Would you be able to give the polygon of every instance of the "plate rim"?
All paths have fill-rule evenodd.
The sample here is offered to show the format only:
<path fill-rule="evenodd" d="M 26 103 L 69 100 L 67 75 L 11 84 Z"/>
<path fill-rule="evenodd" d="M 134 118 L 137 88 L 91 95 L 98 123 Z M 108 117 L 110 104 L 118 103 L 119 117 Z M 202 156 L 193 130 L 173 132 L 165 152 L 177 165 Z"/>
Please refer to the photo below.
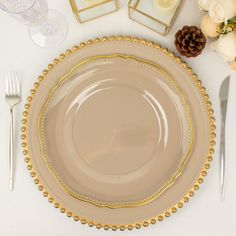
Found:
<path fill-rule="evenodd" d="M 202 86 L 202 82 L 187 64 L 179 57 L 172 52 L 156 43 L 145 39 L 129 36 L 122 36 L 106 36 L 86 41 L 74 46 L 70 49 L 66 50 L 66 52 L 59 55 L 59 57 L 54 59 L 52 63 L 48 64 L 48 67 L 42 71 L 42 74 L 38 76 L 37 82 L 35 82 L 33 87 L 31 90 L 24 107 L 21 131 L 21 136 L 23 153 L 25 157 L 25 161 L 27 165 L 27 168 L 30 172 L 30 176 L 34 179 L 34 183 L 38 186 L 39 191 L 43 192 L 43 196 L 48 198 L 48 202 L 53 204 L 55 208 L 59 208 L 61 213 L 66 213 L 67 217 L 72 217 L 75 221 L 79 221 L 83 224 L 87 224 L 91 227 L 94 226 L 98 229 L 102 228 L 106 230 L 111 229 L 115 231 L 119 229 L 122 231 L 126 229 L 131 230 L 135 228 L 138 229 L 154 224 L 158 221 L 163 221 L 164 218 L 169 217 L 172 213 L 176 213 L 178 208 L 182 208 L 184 204 L 188 202 L 190 198 L 194 196 L 196 192 L 204 181 L 204 177 L 207 176 L 207 172 L 210 167 L 210 163 L 213 159 L 214 150 L 216 134 L 215 133 L 216 128 L 214 115 L 214 111 L 212 108 L 212 104 L 209 99 L 209 95 L 206 93 L 206 89 Z M 58 64 L 74 52 L 76 52 L 81 49 L 98 43 L 102 43 L 107 41 L 126 41 L 147 46 L 160 51 L 181 66 L 189 75 L 193 81 L 195 86 L 199 91 L 199 95 L 203 98 L 208 115 L 210 131 L 210 139 L 207 156 L 205 162 L 205 164 L 196 182 L 193 186 L 177 204 L 170 208 L 170 209 L 155 217 L 142 222 L 137 222 L 133 224 L 125 225 L 126 224 L 118 225 L 114 224 L 112 225 L 97 223 L 87 219 L 83 218 L 64 208 L 62 204 L 58 203 L 49 192 L 45 189 L 33 168 L 27 145 L 27 116 L 29 113 L 30 107 L 33 97 L 41 83 L 47 76 L 48 72 L 53 69 L 54 65 Z"/>

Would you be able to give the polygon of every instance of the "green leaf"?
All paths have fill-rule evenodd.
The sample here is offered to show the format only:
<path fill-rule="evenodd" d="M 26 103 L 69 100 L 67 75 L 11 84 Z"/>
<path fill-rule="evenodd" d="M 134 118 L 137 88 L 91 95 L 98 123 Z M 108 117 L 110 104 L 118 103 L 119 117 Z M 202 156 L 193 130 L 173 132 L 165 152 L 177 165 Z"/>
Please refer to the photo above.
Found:
<path fill-rule="evenodd" d="M 233 31 L 236 31 L 236 16 L 234 16 L 234 17 L 230 19 L 225 22 L 221 23 L 220 28 L 220 34 L 227 34 Z"/>

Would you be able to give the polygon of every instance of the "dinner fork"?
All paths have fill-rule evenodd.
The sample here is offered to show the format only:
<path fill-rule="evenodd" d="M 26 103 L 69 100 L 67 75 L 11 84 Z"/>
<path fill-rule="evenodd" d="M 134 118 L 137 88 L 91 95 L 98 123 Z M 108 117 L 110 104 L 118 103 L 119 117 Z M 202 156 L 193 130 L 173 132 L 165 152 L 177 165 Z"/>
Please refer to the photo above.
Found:
<path fill-rule="evenodd" d="M 13 189 L 13 172 L 14 164 L 13 166 L 14 156 L 14 130 L 14 125 L 13 127 L 14 121 L 13 117 L 14 113 L 14 108 L 21 100 L 21 94 L 19 81 L 18 76 L 16 72 L 10 72 L 6 74 L 6 94 L 5 98 L 7 103 L 8 103 L 10 111 L 10 127 L 9 146 L 9 177 L 10 191 L 14 190 Z"/>

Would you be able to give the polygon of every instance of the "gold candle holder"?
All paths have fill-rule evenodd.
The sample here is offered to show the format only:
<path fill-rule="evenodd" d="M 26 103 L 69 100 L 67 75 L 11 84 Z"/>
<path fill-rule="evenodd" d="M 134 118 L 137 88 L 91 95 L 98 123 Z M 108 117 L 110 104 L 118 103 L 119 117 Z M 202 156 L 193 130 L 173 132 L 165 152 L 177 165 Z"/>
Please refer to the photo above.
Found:
<path fill-rule="evenodd" d="M 118 10 L 119 8 L 119 1 L 117 0 L 69 0 L 73 12 L 77 20 L 81 23 L 87 22 L 88 21 L 99 18 L 99 17 L 107 15 Z"/>
<path fill-rule="evenodd" d="M 162 35 L 167 35 L 169 31 L 173 25 L 178 14 L 184 2 L 184 0 L 180 0 L 176 1 L 176 5 L 167 10 L 165 9 L 157 8 L 155 4 L 154 0 L 129 0 L 128 6 L 129 10 L 129 18 L 140 24 L 141 24 L 150 29 Z"/>

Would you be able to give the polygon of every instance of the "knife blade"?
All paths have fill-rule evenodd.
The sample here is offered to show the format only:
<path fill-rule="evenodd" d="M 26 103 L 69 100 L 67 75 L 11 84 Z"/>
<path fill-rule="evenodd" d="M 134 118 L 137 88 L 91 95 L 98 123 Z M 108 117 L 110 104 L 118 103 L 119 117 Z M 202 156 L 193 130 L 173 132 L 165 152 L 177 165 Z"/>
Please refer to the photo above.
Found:
<path fill-rule="evenodd" d="M 221 85 L 219 94 L 221 110 L 221 133 L 220 152 L 220 188 L 221 200 L 225 199 L 224 198 L 225 192 L 225 186 L 224 188 L 225 182 L 225 163 L 226 159 L 225 144 L 225 128 L 227 113 L 228 99 L 230 80 L 230 75 L 224 79 L 224 80 Z"/>

